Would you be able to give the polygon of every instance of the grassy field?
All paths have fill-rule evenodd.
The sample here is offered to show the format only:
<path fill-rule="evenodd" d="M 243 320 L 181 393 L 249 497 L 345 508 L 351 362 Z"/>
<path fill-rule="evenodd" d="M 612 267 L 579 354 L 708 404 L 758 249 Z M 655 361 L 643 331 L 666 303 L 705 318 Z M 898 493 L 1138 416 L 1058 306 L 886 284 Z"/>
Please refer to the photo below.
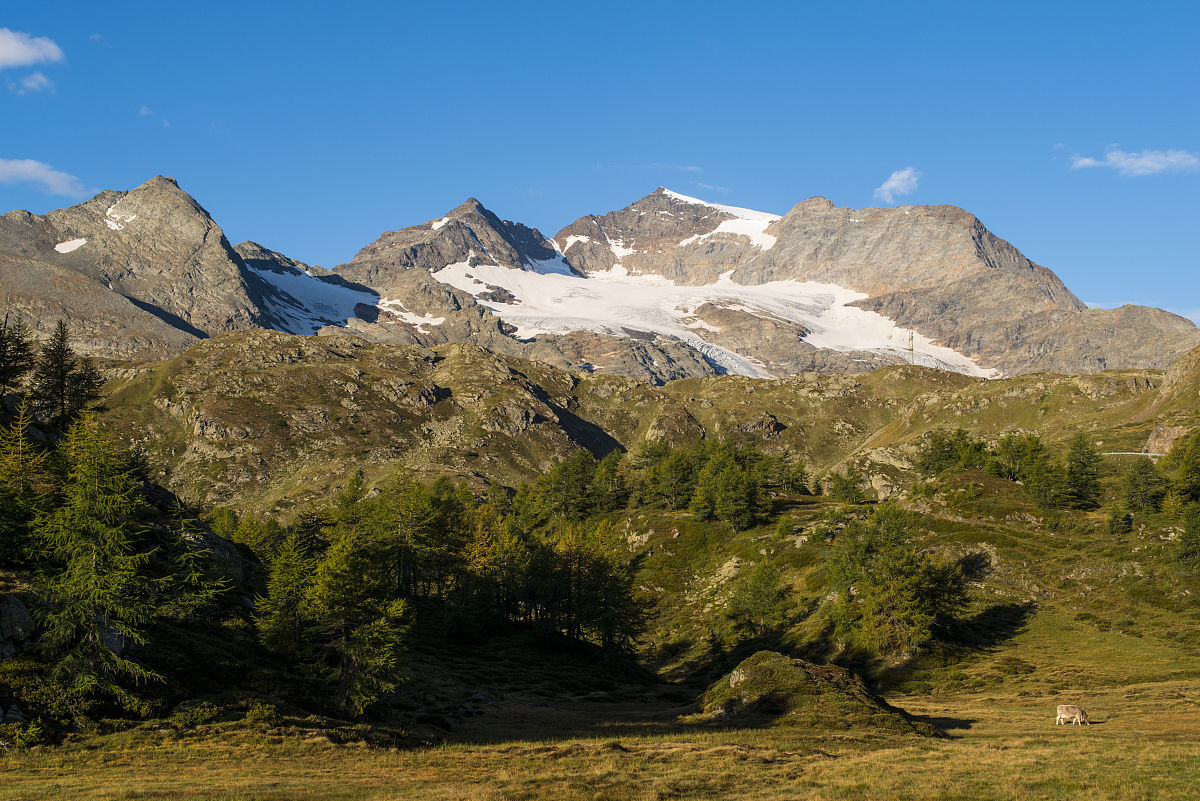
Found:
<path fill-rule="evenodd" d="M 989 485 L 980 497 L 961 489 L 988 481 L 982 474 L 964 474 L 942 491 L 957 501 L 921 519 L 929 547 L 992 554 L 975 592 L 982 637 L 918 662 L 875 674 L 892 704 L 946 732 L 939 738 L 838 729 L 816 731 L 800 728 L 725 729 L 694 721 L 696 686 L 598 681 L 565 655 L 527 664 L 496 644 L 462 652 L 426 654 L 413 666 L 412 696 L 445 698 L 450 691 L 486 690 L 487 700 L 431 738 L 428 729 L 386 748 L 361 728 L 330 729 L 314 717 L 256 726 L 237 721 L 182 728 L 162 722 L 48 748 L 0 753 L 0 799 L 554 799 L 999 799 L 1193 799 L 1200 784 L 1200 625 L 1192 579 L 1170 573 L 1169 526 L 1152 520 L 1127 535 L 1111 536 L 1101 526 L 1101 511 L 1087 525 L 1050 529 L 1021 494 Z M 661 584 L 656 628 L 687 636 L 685 622 L 717 624 L 723 586 L 713 581 L 734 554 L 745 560 L 770 559 L 788 572 L 798 600 L 821 564 L 805 552 L 828 547 L 765 527 L 737 534 L 699 529 L 677 514 L 631 520 L 651 552 L 644 577 Z M 789 511 L 799 530 L 813 532 L 830 504 L 814 498 Z M 1093 727 L 1054 726 L 1058 703 L 1080 703 L 1093 715 Z"/>
<path fill-rule="evenodd" d="M 597 727 L 593 736 L 405 750 L 369 748 L 360 743 L 334 744 L 324 737 L 265 732 L 199 732 L 190 737 L 142 732 L 115 735 L 59 750 L 33 751 L 3 758 L 3 796 L 9 799 L 566 799 L 777 798 L 1012 799 L 1043 798 L 1147 799 L 1194 798 L 1200 775 L 1200 695 L 1194 682 L 1161 682 L 1089 693 L 1085 700 L 1098 724 L 1089 727 L 1055 726 L 1052 699 L 967 695 L 893 701 L 942 725 L 947 738 L 823 736 L 792 730 L 671 730 L 653 722 Z"/>

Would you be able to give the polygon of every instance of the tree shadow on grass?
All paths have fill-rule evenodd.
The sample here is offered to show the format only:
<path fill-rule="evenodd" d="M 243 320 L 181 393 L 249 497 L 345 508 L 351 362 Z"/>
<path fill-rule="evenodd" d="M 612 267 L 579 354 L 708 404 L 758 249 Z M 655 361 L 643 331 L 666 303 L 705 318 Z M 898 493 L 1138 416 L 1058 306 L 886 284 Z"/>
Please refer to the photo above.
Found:
<path fill-rule="evenodd" d="M 950 629 L 949 633 L 952 642 L 973 650 L 991 651 L 1023 631 L 1036 609 L 1036 605 L 1030 601 L 1025 603 L 1004 603 L 991 606 L 970 617 L 956 622 Z"/>

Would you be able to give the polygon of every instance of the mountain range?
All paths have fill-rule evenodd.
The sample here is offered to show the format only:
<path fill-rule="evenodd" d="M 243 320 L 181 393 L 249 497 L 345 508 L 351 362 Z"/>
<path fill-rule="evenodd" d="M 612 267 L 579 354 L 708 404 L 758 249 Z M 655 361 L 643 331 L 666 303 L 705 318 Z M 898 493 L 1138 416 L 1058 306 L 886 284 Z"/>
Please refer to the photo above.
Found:
<path fill-rule="evenodd" d="M 44 331 L 60 318 L 70 321 L 81 351 L 114 359 L 165 359 L 218 332 L 258 328 L 313 335 L 336 329 L 376 342 L 431 346 L 461 342 L 571 370 L 628 375 L 651 382 L 726 373 L 768 378 L 810 372 L 858 372 L 909 361 L 982 378 L 1036 372 L 1090 373 L 1113 368 L 1164 368 L 1200 342 L 1200 330 L 1187 319 L 1153 308 L 1088 309 L 1048 268 L 1033 263 L 968 212 L 949 205 L 850 210 L 817 196 L 799 203 L 783 216 L 706 202 L 661 188 L 620 210 L 582 217 L 550 237 L 527 225 L 502 219 L 472 198 L 438 218 L 385 233 L 333 270 L 314 267 L 251 241 L 232 246 L 211 216 L 171 178 L 159 176 L 130 191 L 106 191 L 78 205 L 37 215 L 20 209 L 0 216 L 0 303 Z"/>

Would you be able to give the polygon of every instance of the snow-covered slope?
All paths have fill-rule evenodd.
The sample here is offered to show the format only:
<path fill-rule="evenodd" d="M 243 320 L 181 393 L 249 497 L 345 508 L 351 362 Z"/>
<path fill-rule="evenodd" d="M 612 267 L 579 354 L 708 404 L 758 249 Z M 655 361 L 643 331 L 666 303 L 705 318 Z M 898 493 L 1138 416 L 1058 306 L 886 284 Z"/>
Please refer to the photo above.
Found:
<path fill-rule="evenodd" d="M 693 235 L 679 242 L 679 248 L 695 242 L 704 240 L 721 233 L 739 234 L 748 237 L 753 245 L 764 251 L 771 249 L 777 243 L 777 238 L 765 232 L 768 225 L 782 218 L 778 215 L 743 208 L 709 203 L 705 201 L 664 189 L 663 193 L 667 196 L 686 203 L 719 210 L 733 216 L 734 219 L 722 221 L 713 232 Z"/>
<path fill-rule="evenodd" d="M 804 340 L 814 347 L 846 352 L 869 351 L 908 359 L 911 349 L 917 363 L 986 378 L 995 375 L 956 351 L 933 344 L 928 338 L 901 328 L 879 314 L 846 305 L 867 295 L 829 284 L 783 281 L 751 286 L 735 283 L 728 273 L 712 285 L 682 286 L 660 276 L 630 276 L 619 268 L 586 278 L 555 272 L 544 272 L 502 266 L 459 262 L 434 273 L 434 278 L 478 297 L 501 287 L 513 296 L 512 302 L 503 303 L 482 299 L 478 301 L 516 328 L 515 337 L 527 339 L 542 334 L 581 331 L 627 336 L 642 332 L 678 338 L 728 372 L 758 377 L 773 376 L 760 360 L 720 345 L 721 329 L 702 320 L 696 312 L 705 303 L 803 327 L 808 333 Z"/>
<path fill-rule="evenodd" d="M 266 293 L 265 310 L 273 316 L 277 328 L 288 333 L 309 335 L 326 325 L 344 325 L 350 317 L 354 317 L 358 306 L 376 307 L 380 300 L 379 294 L 347 287 L 335 279 L 314 276 L 290 266 L 274 269 L 261 269 L 247 265 L 248 270 L 275 291 Z"/>

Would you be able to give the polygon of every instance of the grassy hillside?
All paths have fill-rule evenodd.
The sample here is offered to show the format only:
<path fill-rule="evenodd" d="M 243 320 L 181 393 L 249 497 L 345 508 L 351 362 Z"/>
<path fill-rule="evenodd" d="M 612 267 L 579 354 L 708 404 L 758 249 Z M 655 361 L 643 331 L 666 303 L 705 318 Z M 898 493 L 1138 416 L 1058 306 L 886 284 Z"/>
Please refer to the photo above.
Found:
<path fill-rule="evenodd" d="M 799 457 L 814 477 L 858 464 L 870 480 L 866 504 L 777 488 L 758 523 L 742 529 L 683 510 L 638 503 L 598 513 L 587 525 L 611 524 L 628 544 L 634 588 L 647 620 L 634 663 L 605 665 L 582 643 L 546 648 L 519 624 L 485 634 L 446 634 L 434 607 L 407 644 L 411 676 L 386 723 L 341 722 L 280 701 L 261 707 L 277 674 L 265 656 L 254 662 L 256 687 L 206 717 L 181 706 L 171 717 L 6 755 L 6 790 L 15 798 L 495 799 L 826 798 L 1190 798 L 1200 777 L 1200 575 L 1180 557 L 1181 517 L 1176 513 L 1138 512 L 1127 532 L 1109 525 L 1109 508 L 1120 501 L 1126 457 L 1105 458 L 1098 507 L 1067 509 L 1039 505 L 1024 485 L 971 466 L 923 476 L 915 469 L 920 449 L 934 431 L 960 427 L 991 443 L 1008 432 L 1039 432 L 1057 460 L 1079 432 L 1100 451 L 1158 451 L 1200 425 L 1200 352 L 1166 371 L 1114 371 L 1086 377 L 1039 375 L 989 382 L 920 368 L 890 368 L 859 376 L 802 376 L 772 382 L 733 377 L 685 380 L 656 388 L 618 377 L 573 374 L 460 345 L 429 349 L 372 345 L 341 336 L 309 338 L 254 332 L 206 340 L 175 361 L 127 367 L 109 384 L 106 421 L 145 451 L 150 469 L 166 487 L 203 503 L 290 517 L 362 471 L 369 486 L 381 486 L 401 468 L 423 478 L 448 473 L 478 489 L 531 482 L 576 450 L 639 452 L 647 441 L 746 440 L 764 452 Z M 904 518 L 906 538 L 919 554 L 962 571 L 969 600 L 932 642 L 916 651 L 872 652 L 839 619 L 838 561 L 853 533 L 874 518 L 885 496 Z M 919 737 L 903 726 L 850 725 L 795 698 L 773 700 L 805 725 L 778 725 L 768 705 L 734 720 L 703 708 L 704 693 L 736 705 L 735 666 L 761 650 L 850 668 L 886 700 L 922 731 L 938 728 L 944 737 Z M 1054 707 L 1082 703 L 1097 725 L 1054 727 Z"/>
<path fill-rule="evenodd" d="M 110 385 L 107 420 L 128 441 L 144 449 L 163 483 L 192 500 L 267 511 L 293 508 L 344 482 L 347 474 L 361 468 L 374 483 L 402 466 L 423 475 L 448 474 L 480 484 L 516 485 L 537 476 L 577 447 L 601 454 L 619 448 L 630 450 L 647 441 L 685 442 L 704 436 L 745 437 L 768 451 L 794 453 L 820 472 L 852 460 L 861 464 L 884 494 L 909 482 L 913 443 L 932 429 L 962 427 L 987 438 L 1012 430 L 1038 431 L 1049 441 L 1062 441 L 1079 431 L 1088 432 L 1103 450 L 1141 450 L 1156 432 L 1168 437 L 1200 422 L 1195 396 L 1196 377 L 1179 376 L 1163 391 L 1164 374 L 1157 371 L 1112 371 L 1090 376 L 1032 375 L 991 382 L 919 367 L 894 367 L 856 376 L 805 375 L 772 381 L 733 376 L 683 380 L 657 388 L 624 377 L 576 374 L 458 344 L 433 349 L 372 344 L 343 335 L 304 337 L 259 331 L 225 334 L 200 343 L 175 360 L 121 369 Z"/>

